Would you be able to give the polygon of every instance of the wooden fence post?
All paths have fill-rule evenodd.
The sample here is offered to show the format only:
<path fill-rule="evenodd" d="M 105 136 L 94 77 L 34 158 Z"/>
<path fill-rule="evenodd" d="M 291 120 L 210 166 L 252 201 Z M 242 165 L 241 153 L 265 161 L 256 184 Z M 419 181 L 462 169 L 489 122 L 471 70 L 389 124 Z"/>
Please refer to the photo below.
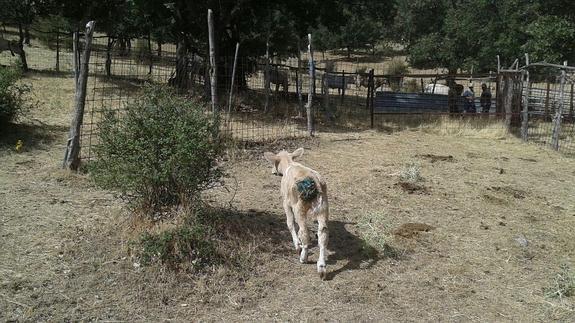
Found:
<path fill-rule="evenodd" d="M 345 75 L 345 71 L 343 69 L 342 72 L 342 91 L 341 101 L 343 104 L 345 95 L 345 91 L 347 84 L 347 80 Z"/>
<path fill-rule="evenodd" d="M 265 95 L 264 112 L 267 112 L 269 107 L 270 88 L 270 84 L 269 55 L 269 38 L 266 42 L 265 66 L 264 77 Z"/>
<path fill-rule="evenodd" d="M 560 101 L 559 106 L 554 118 L 554 124 L 552 138 L 552 148 L 555 150 L 559 150 L 559 143 L 561 127 L 561 123 L 563 115 L 564 105 L 564 90 L 565 86 L 566 70 L 562 69 L 561 73 L 560 96 Z M 565 61 L 564 64 L 565 68 L 567 65 L 567 61 Z"/>
<path fill-rule="evenodd" d="M 574 114 L 574 83 L 571 83 L 570 100 L 570 107 L 569 118 L 571 122 L 572 122 Z"/>
<path fill-rule="evenodd" d="M 212 108 L 212 112 L 214 113 L 218 111 L 217 83 L 217 71 L 216 56 L 214 28 L 213 13 L 212 9 L 208 9 L 208 21 L 209 43 L 210 65 L 211 94 Z"/>
<path fill-rule="evenodd" d="M 228 108 L 228 113 L 231 113 L 231 109 L 233 98 L 233 93 L 235 77 L 237 63 L 237 59 L 239 50 L 239 41 L 236 45 L 234 58 L 234 62 L 232 70 L 232 77 L 231 81 L 229 97 Z"/>
<path fill-rule="evenodd" d="M 55 68 L 58 73 L 60 69 L 60 33 L 58 29 L 56 32 L 56 64 Z"/>
<path fill-rule="evenodd" d="M 307 118 L 307 129 L 310 136 L 314 136 L 313 117 L 312 110 L 313 100 L 313 96 L 315 88 L 315 66 L 313 57 L 312 38 L 311 32 L 308 36 L 308 44 L 309 66 L 309 72 L 310 80 L 308 96 L 308 101 L 306 106 Z"/>
<path fill-rule="evenodd" d="M 367 104 L 370 111 L 370 119 L 371 117 L 370 124 L 371 128 L 374 128 L 374 114 L 375 114 L 373 101 L 375 89 L 374 75 L 374 71 L 372 68 L 369 73 L 368 88 Z"/>
<path fill-rule="evenodd" d="M 526 90 L 526 94 L 522 97 L 524 97 L 523 104 L 522 123 L 521 128 L 521 136 L 523 141 L 528 141 L 528 129 L 529 107 L 529 101 L 531 85 L 530 80 L 530 76 L 528 68 L 529 64 L 529 55 L 525 54 L 526 63 L 526 67 L 524 77 L 524 84 L 523 86 Z"/>
<path fill-rule="evenodd" d="M 89 62 L 95 22 L 91 20 L 86 26 L 85 45 L 80 70 L 80 72 L 76 88 L 75 99 L 75 114 L 71 126 L 65 154 L 64 164 L 64 168 L 68 168 L 72 170 L 77 170 L 80 163 L 79 155 L 80 151 L 80 133 L 83 119 L 85 104 L 87 84 L 89 73 Z"/>
<path fill-rule="evenodd" d="M 547 121 L 549 117 L 549 112 L 550 94 L 550 85 L 549 80 L 547 80 L 546 89 L 546 95 L 544 112 L 545 114 L 545 121 Z"/>
<path fill-rule="evenodd" d="M 303 117 L 303 106 L 302 87 L 302 83 L 303 79 L 304 78 L 300 79 L 299 75 L 301 67 L 301 53 L 300 42 L 300 38 L 298 37 L 297 47 L 298 51 L 298 55 L 297 60 L 298 58 L 296 73 L 296 89 L 298 97 L 298 117 Z"/>
<path fill-rule="evenodd" d="M 330 119 L 331 117 L 331 112 L 329 108 L 329 88 L 326 83 L 327 83 L 327 73 L 324 73 L 321 78 L 321 82 L 322 86 L 321 88 L 321 92 L 323 96 L 323 108 L 326 114 Z"/>

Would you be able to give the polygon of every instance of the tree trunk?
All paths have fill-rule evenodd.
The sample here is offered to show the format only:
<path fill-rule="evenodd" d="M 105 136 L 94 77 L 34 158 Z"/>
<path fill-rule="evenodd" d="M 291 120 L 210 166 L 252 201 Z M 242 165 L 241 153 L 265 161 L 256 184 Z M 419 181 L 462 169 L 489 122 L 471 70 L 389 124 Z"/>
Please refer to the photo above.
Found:
<path fill-rule="evenodd" d="M 29 25 L 26 25 L 24 30 L 25 35 L 24 38 L 24 43 L 29 46 L 30 44 L 30 38 Z"/>
<path fill-rule="evenodd" d="M 153 66 L 153 59 L 152 48 L 151 39 L 151 35 L 152 34 L 148 33 L 148 37 L 147 41 L 148 49 L 147 53 L 149 62 L 149 68 L 148 75 L 150 75 L 152 74 Z"/>
<path fill-rule="evenodd" d="M 218 104 L 218 97 L 217 93 L 218 83 L 217 73 L 218 73 L 216 54 L 216 44 L 215 40 L 216 38 L 215 33 L 213 13 L 212 9 L 208 9 L 208 25 L 209 43 L 210 65 L 211 96 L 212 106 L 212 112 L 217 112 L 219 107 Z"/>
<path fill-rule="evenodd" d="M 162 55 L 162 42 L 161 40 L 157 40 L 157 53 L 158 57 L 161 57 Z"/>
<path fill-rule="evenodd" d="M 25 40 L 24 32 L 22 26 L 22 24 L 19 24 L 19 39 L 18 44 L 20 51 L 19 55 L 21 60 L 22 68 L 23 71 L 26 72 L 28 71 L 28 66 L 26 56 L 24 49 L 24 38 Z"/>
<path fill-rule="evenodd" d="M 111 58 L 111 53 L 114 42 L 114 40 L 110 37 L 108 37 L 108 40 L 106 52 L 106 59 L 105 66 L 106 76 L 109 77 L 111 76 L 111 63 L 112 65 Z"/>

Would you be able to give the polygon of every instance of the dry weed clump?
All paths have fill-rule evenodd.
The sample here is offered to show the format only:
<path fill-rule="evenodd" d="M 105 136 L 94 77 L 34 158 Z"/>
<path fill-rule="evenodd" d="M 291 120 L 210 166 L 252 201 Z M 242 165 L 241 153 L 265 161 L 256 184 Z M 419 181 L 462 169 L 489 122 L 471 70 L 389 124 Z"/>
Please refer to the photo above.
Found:
<path fill-rule="evenodd" d="M 401 256 L 401 252 L 390 245 L 391 237 L 389 231 L 388 225 L 385 221 L 386 217 L 385 214 L 374 213 L 370 213 L 361 217 L 358 222 L 358 226 L 362 240 L 362 251 L 367 257 L 374 258 L 383 257 L 396 259 Z"/>
<path fill-rule="evenodd" d="M 567 264 L 562 264 L 559 273 L 555 277 L 553 281 L 553 287 L 549 288 L 546 294 L 546 297 L 563 299 L 563 298 L 575 296 L 575 272 Z"/>

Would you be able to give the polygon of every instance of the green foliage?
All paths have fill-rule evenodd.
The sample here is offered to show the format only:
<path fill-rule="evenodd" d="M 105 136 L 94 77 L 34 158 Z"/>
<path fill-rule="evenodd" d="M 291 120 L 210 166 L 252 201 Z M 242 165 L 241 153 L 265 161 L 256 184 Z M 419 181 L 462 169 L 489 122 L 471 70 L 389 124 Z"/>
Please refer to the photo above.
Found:
<path fill-rule="evenodd" d="M 96 182 L 104 187 L 118 189 L 131 198 L 135 206 L 148 213 L 158 211 L 166 207 L 194 201 L 198 198 L 200 192 L 217 184 L 222 174 L 215 162 L 223 151 L 218 136 L 219 123 L 206 113 L 205 107 L 200 103 L 191 99 L 179 97 L 171 88 L 156 86 L 147 86 L 136 101 L 126 106 L 125 111 L 121 113 L 111 110 L 106 112 L 100 126 L 100 143 L 96 149 L 96 160 L 91 167 L 92 173 Z"/>
<path fill-rule="evenodd" d="M 534 61 L 544 61 L 556 63 L 560 63 L 564 60 L 572 61 L 575 60 L 575 23 L 571 20 L 565 18 L 554 16 L 542 16 L 527 26 L 527 33 L 530 37 L 525 46 L 525 50 L 529 53 Z"/>
<path fill-rule="evenodd" d="M 478 71 L 485 71 L 493 68 L 496 64 L 495 57 L 500 54 L 504 65 L 509 65 L 518 57 L 523 55 L 522 45 L 526 43 L 528 37 L 525 32 L 526 22 L 533 21 L 540 11 L 538 2 L 529 0 L 503 0 L 499 1 L 481 0 L 462 0 L 458 1 L 442 0 L 432 0 L 414 1 L 400 0 L 398 4 L 398 13 L 395 26 L 398 34 L 407 46 L 411 65 L 418 68 L 446 68 L 453 72 L 460 68 Z"/>
<path fill-rule="evenodd" d="M 402 60 L 400 59 L 394 59 L 392 60 L 391 60 L 386 70 L 386 74 L 388 75 L 392 75 L 397 76 L 404 75 L 408 73 L 409 69 L 408 65 Z"/>
<path fill-rule="evenodd" d="M 143 265 L 149 265 L 155 263 L 159 263 L 173 269 L 187 270 L 194 271 L 217 263 L 221 260 L 214 244 L 210 238 L 210 230 L 208 226 L 198 224 L 191 226 L 184 226 L 171 229 L 155 234 L 145 233 L 140 237 L 136 254 Z"/>
<path fill-rule="evenodd" d="M 29 86 L 17 83 L 21 76 L 19 69 L 15 68 L 10 68 L 0 67 L 0 125 L 3 124 L 14 121 L 23 113 L 28 110 L 31 106 L 25 99 L 25 95 L 31 91 Z"/>

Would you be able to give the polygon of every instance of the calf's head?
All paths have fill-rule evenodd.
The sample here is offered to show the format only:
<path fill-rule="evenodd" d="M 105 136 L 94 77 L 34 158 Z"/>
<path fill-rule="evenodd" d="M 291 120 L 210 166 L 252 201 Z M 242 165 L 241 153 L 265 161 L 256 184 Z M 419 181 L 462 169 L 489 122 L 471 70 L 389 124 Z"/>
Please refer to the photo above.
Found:
<path fill-rule="evenodd" d="M 292 164 L 295 158 L 300 158 L 303 154 L 304 150 L 303 148 L 299 148 L 292 153 L 286 152 L 288 151 L 283 150 L 276 154 L 269 152 L 265 152 L 264 155 L 265 159 L 272 163 L 272 174 L 280 176 L 283 176 L 288 167 Z"/>

